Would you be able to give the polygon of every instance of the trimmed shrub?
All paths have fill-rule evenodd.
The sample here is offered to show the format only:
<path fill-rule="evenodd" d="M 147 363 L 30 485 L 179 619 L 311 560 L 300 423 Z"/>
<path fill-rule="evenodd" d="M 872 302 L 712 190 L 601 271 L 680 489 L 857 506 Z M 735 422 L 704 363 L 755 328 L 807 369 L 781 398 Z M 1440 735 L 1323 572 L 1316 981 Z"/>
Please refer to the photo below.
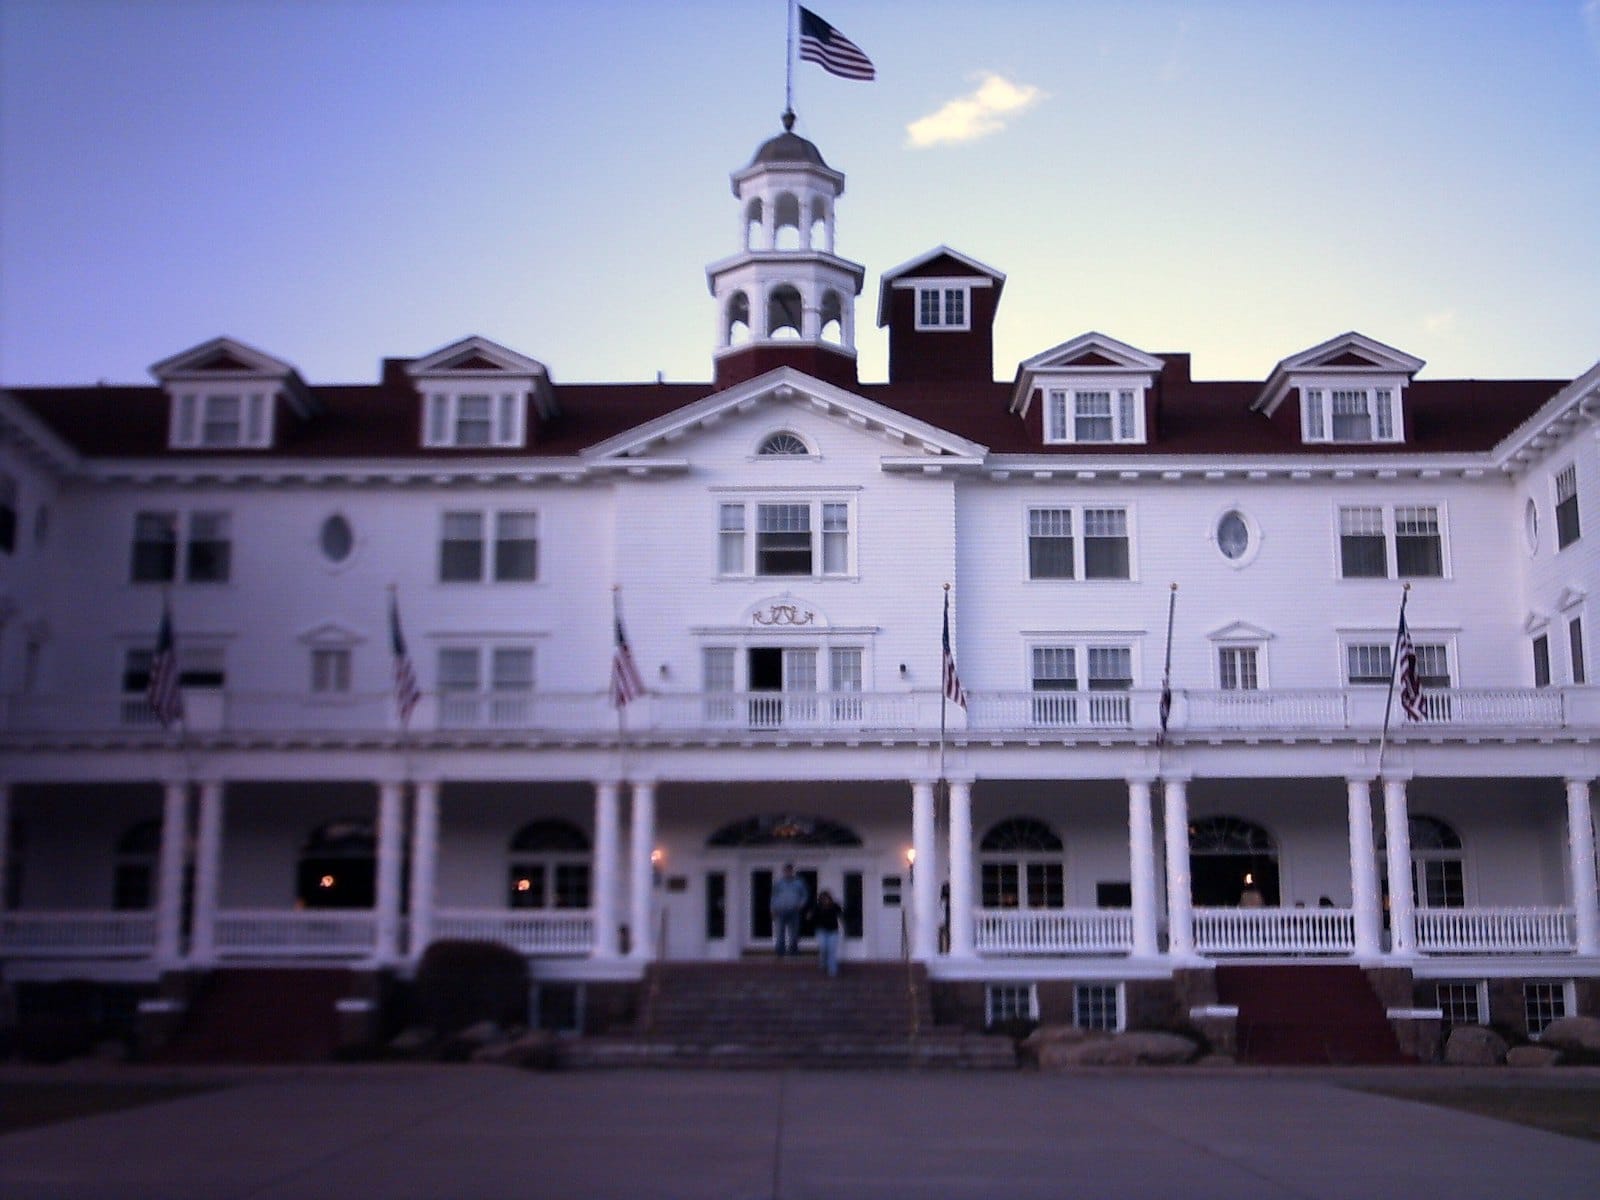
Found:
<path fill-rule="evenodd" d="M 415 998 L 419 1018 L 441 1036 L 447 1036 L 479 1022 L 489 1021 L 506 1028 L 526 1023 L 529 989 L 527 962 L 515 950 L 498 943 L 483 941 L 447 940 L 430 943 L 419 962 L 415 979 Z"/>

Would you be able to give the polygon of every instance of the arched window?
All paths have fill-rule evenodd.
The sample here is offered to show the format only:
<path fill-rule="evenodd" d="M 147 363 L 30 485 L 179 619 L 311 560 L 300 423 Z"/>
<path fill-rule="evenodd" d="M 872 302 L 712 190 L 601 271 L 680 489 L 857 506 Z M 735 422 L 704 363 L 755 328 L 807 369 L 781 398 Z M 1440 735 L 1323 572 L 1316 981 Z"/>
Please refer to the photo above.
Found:
<path fill-rule="evenodd" d="M 148 819 L 128 827 L 116 842 L 113 887 L 113 907 L 120 911 L 143 910 L 153 907 L 155 895 L 154 881 L 163 825 L 159 819 Z"/>
<path fill-rule="evenodd" d="M 1234 816 L 1213 816 L 1190 822 L 1189 831 L 1193 904 L 1204 907 L 1259 906 L 1276 907 L 1280 904 L 1277 850 L 1270 834 L 1261 826 Z"/>
<path fill-rule="evenodd" d="M 510 844 L 508 907 L 524 909 L 586 909 L 591 904 L 591 844 L 587 834 L 571 822 L 561 819 L 548 818 L 531 821 L 518 830 Z"/>
<path fill-rule="evenodd" d="M 374 905 L 376 841 L 373 822 L 367 818 L 349 817 L 328 822 L 313 830 L 303 845 L 297 869 L 297 900 L 301 907 L 343 909 L 370 908 Z"/>
<path fill-rule="evenodd" d="M 1463 908 L 1465 903 L 1463 844 L 1457 832 L 1443 820 L 1422 813 L 1409 816 L 1408 825 L 1412 865 L 1412 882 L 1414 905 L 1424 908 Z M 1378 846 L 1380 851 L 1386 848 L 1386 840 L 1380 836 Z"/>
<path fill-rule="evenodd" d="M 981 906 L 985 908 L 1059 909 L 1065 906 L 1063 842 L 1049 825 L 1035 818 L 1019 816 L 1005 819 L 990 828 L 980 841 Z"/>
<path fill-rule="evenodd" d="M 766 327 L 766 336 L 770 338 L 799 338 L 802 334 L 803 311 L 801 294 L 794 286 L 785 284 L 774 288 L 768 299 Z"/>
<path fill-rule="evenodd" d="M 858 847 L 862 845 L 861 837 L 848 827 L 822 817 L 782 813 L 756 816 L 731 823 L 715 831 L 707 840 L 707 847 L 720 848 L 792 846 L 845 846 Z"/>
<path fill-rule="evenodd" d="M 761 444 L 757 452 L 759 456 L 804 456 L 810 454 L 810 447 L 797 435 L 788 431 L 779 431 L 768 436 Z"/>

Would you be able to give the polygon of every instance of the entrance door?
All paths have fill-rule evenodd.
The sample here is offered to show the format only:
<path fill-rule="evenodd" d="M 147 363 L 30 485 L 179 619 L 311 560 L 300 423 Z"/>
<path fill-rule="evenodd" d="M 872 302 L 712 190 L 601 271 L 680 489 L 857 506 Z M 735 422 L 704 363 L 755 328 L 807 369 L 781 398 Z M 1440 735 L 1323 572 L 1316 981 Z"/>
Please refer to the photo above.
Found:
<path fill-rule="evenodd" d="M 845 945 L 863 945 L 865 936 L 866 874 L 854 864 L 797 863 L 795 874 L 806 884 L 813 903 L 821 890 L 829 890 L 843 910 L 843 928 Z M 746 949 L 759 951 L 773 948 L 774 925 L 770 909 L 772 885 L 781 874 L 781 865 L 767 863 L 751 866 L 748 871 Z M 811 942 L 815 929 L 809 912 L 801 916 L 800 933 L 801 942 Z"/>
<path fill-rule="evenodd" d="M 747 651 L 747 685 L 750 693 L 749 720 L 753 728 L 773 728 L 814 718 L 817 700 L 816 651 L 810 648 L 752 647 Z"/>
<path fill-rule="evenodd" d="M 773 883 L 781 874 L 781 867 L 759 866 L 751 869 L 749 877 L 750 924 L 749 932 L 752 945 L 759 947 L 762 943 L 771 946 L 774 936 L 774 924 L 770 907 Z M 809 896 L 814 902 L 819 890 L 819 870 L 814 867 L 797 866 L 795 873 L 807 886 Z M 801 915 L 800 936 L 803 941 L 811 938 L 815 933 L 809 910 Z"/>
<path fill-rule="evenodd" d="M 1278 867 L 1275 857 L 1267 855 L 1229 854 L 1196 854 L 1191 857 L 1192 902 L 1197 907 L 1239 907 L 1247 889 L 1254 888 L 1260 895 L 1262 907 L 1279 907 L 1279 890 Z"/>

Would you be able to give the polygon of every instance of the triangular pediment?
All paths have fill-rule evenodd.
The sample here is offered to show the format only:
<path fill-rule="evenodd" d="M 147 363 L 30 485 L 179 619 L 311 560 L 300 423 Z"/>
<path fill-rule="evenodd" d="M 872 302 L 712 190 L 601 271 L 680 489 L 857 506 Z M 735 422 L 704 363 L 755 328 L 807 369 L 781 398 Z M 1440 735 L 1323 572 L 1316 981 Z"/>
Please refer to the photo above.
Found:
<path fill-rule="evenodd" d="M 1210 631 L 1205 636 L 1209 641 L 1248 642 L 1262 642 L 1272 639 L 1275 635 L 1261 627 L 1245 621 L 1239 620 Z"/>
<path fill-rule="evenodd" d="M 229 337 L 215 338 L 156 363 L 149 369 L 152 376 L 164 383 L 179 380 L 198 380 L 223 377 L 233 379 L 287 379 L 296 375 L 296 369 L 292 365 Z"/>
<path fill-rule="evenodd" d="M 1044 381 L 1072 379 L 1075 375 L 1113 376 L 1130 380 L 1129 386 L 1150 386 L 1163 368 L 1164 360 L 1104 334 L 1090 331 L 1031 357 L 1020 365 L 1012 394 L 1011 411 L 1026 416 L 1034 395 Z"/>
<path fill-rule="evenodd" d="M 548 371 L 542 363 L 480 336 L 470 336 L 418 358 L 408 365 L 407 370 L 413 379 L 434 379 L 452 376 L 464 376 L 476 378 L 499 376 L 517 379 L 548 378 Z"/>
<path fill-rule="evenodd" d="M 940 245 L 885 272 L 880 278 L 883 283 L 890 283 L 904 277 L 983 277 L 1002 284 L 1006 277 L 1004 273 L 944 245 Z"/>
<path fill-rule="evenodd" d="M 298 641 L 305 645 L 331 648 L 352 647 L 366 641 L 366 635 L 334 621 L 328 621 L 303 631 L 298 636 Z"/>
<path fill-rule="evenodd" d="M 1356 332 L 1351 331 L 1283 359 L 1273 369 L 1252 407 L 1270 415 L 1305 376 L 1332 377 L 1347 376 L 1353 380 L 1375 377 L 1391 377 L 1402 382 L 1408 380 L 1425 365 L 1423 360 Z"/>
<path fill-rule="evenodd" d="M 1564 611 L 1572 608 L 1582 603 L 1586 598 L 1586 592 L 1583 588 L 1572 585 L 1568 585 L 1563 588 L 1556 598 L 1555 607 L 1558 611 Z"/>
<path fill-rule="evenodd" d="M 584 456 L 592 461 L 629 460 L 664 454 L 681 455 L 684 440 L 707 428 L 760 413 L 768 418 L 775 409 L 794 408 L 821 415 L 856 433 L 881 439 L 890 454 L 975 463 L 987 449 L 948 431 L 788 367 L 781 367 L 685 406 L 591 447 Z"/>

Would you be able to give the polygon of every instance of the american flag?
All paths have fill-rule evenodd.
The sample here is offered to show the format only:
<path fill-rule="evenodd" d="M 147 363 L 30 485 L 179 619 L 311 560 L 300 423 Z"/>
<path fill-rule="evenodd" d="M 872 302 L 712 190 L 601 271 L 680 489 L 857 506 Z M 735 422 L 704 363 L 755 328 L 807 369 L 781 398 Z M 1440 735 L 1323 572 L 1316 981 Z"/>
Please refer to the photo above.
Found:
<path fill-rule="evenodd" d="M 402 630 L 397 598 L 391 589 L 389 609 L 389 619 L 393 660 L 395 698 L 402 725 L 406 725 L 421 696 L 414 665 L 409 654 Z"/>
<path fill-rule="evenodd" d="M 942 672 L 944 697 L 962 707 L 967 708 L 967 695 L 960 681 L 951 647 L 949 627 L 949 592 L 945 592 L 942 637 Z"/>
<path fill-rule="evenodd" d="M 153 657 L 151 661 L 147 694 L 151 708 L 163 727 L 169 727 L 175 722 L 182 720 L 184 713 L 176 648 L 169 607 L 164 601 Z"/>
<path fill-rule="evenodd" d="M 867 81 L 875 79 L 875 68 L 866 54 L 857 46 L 826 21 L 804 7 L 799 7 L 800 46 L 799 57 L 803 60 L 816 63 L 832 74 L 849 79 Z"/>
<path fill-rule="evenodd" d="M 1409 631 L 1402 604 L 1396 643 L 1396 667 L 1402 708 L 1410 721 L 1422 720 L 1425 715 L 1418 668 L 1418 656 Z"/>
<path fill-rule="evenodd" d="M 645 692 L 644 685 L 633 658 L 623 625 L 620 610 L 620 597 L 614 593 L 614 629 L 615 647 L 612 661 L 611 678 L 611 704 L 620 710 Z"/>

